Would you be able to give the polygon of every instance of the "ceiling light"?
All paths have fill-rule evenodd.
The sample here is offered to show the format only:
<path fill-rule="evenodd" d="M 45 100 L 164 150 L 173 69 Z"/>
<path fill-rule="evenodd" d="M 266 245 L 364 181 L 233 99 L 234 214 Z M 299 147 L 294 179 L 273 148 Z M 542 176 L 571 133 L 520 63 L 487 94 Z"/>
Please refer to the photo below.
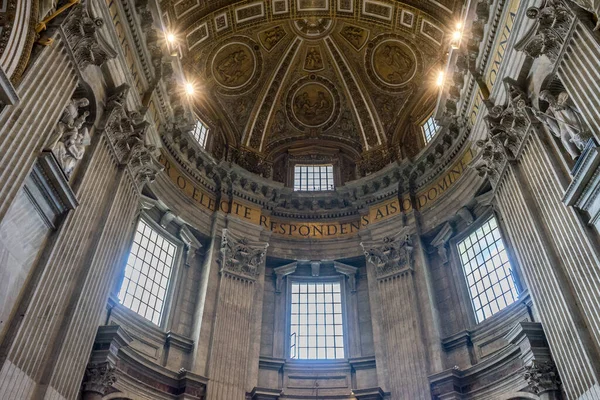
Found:
<path fill-rule="evenodd" d="M 193 84 L 188 82 L 188 83 L 185 84 L 185 90 L 187 95 L 192 96 L 195 92 L 195 88 Z"/>
<path fill-rule="evenodd" d="M 442 86 L 444 82 L 445 74 L 443 71 L 440 71 L 437 78 L 436 83 L 437 86 L 440 87 Z"/>
<path fill-rule="evenodd" d="M 169 43 L 173 43 L 177 40 L 175 35 L 172 33 L 167 33 L 166 36 L 166 38 Z"/>

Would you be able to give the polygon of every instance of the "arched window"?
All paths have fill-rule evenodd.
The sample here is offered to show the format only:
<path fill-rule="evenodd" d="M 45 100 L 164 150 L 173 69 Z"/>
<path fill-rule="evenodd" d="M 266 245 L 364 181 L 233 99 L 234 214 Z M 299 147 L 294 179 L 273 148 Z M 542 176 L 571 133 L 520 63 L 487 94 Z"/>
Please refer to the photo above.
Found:
<path fill-rule="evenodd" d="M 432 114 L 421 126 L 421 129 L 423 134 L 424 140 L 426 144 L 429 143 L 437 132 L 439 128 Z"/>
<path fill-rule="evenodd" d="M 206 148 L 206 147 L 209 131 L 208 127 L 199 119 L 197 119 L 194 128 L 192 132 L 192 135 L 196 141 L 200 144 L 201 147 Z"/>
<path fill-rule="evenodd" d="M 157 325 L 161 324 L 164 307 L 177 251 L 178 246 L 143 219 L 140 219 L 138 223 L 125 270 L 124 278 L 118 296 L 121 303 L 128 308 Z"/>
<path fill-rule="evenodd" d="M 471 233 L 457 244 L 459 258 L 462 266 L 475 315 L 478 324 L 516 301 L 518 297 L 518 291 L 513 269 L 508 256 L 496 218 L 492 215 L 483 222 Z"/>

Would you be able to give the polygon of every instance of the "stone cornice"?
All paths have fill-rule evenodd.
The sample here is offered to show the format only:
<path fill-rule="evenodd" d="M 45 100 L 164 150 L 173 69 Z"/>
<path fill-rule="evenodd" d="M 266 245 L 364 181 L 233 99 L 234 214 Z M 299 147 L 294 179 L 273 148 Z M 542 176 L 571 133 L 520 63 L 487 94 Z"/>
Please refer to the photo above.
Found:
<path fill-rule="evenodd" d="M 234 196 L 258 205 L 272 215 L 299 220 L 336 219 L 361 215 L 371 205 L 405 195 L 409 190 L 416 191 L 431 183 L 452 165 L 465 147 L 471 130 L 467 127 L 451 122 L 437 134 L 434 142 L 413 162 L 406 160 L 390 164 L 383 169 L 368 176 L 348 183 L 332 192 L 314 192 L 308 193 L 298 192 L 277 182 L 263 178 L 229 162 L 222 161 L 218 163 L 202 149 L 196 146 L 186 130 L 174 126 L 163 131 L 161 135 L 165 149 L 186 172 L 210 192 Z"/>

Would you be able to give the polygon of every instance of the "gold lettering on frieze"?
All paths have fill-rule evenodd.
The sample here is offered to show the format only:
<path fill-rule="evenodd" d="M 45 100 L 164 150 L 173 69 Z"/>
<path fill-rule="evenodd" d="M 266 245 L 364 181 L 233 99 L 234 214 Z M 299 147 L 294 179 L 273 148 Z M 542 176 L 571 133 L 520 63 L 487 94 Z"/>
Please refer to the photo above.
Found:
<path fill-rule="evenodd" d="M 197 204 L 208 212 L 218 212 L 235 215 L 239 219 L 261 226 L 277 235 L 295 239 L 327 239 L 354 235 L 371 225 L 396 216 L 404 212 L 410 212 L 413 208 L 413 204 L 409 196 L 388 200 L 370 207 L 368 214 L 352 219 L 341 221 L 330 221 L 308 222 L 274 218 L 262 214 L 262 209 L 237 199 L 227 200 L 222 200 L 217 204 L 216 197 L 210 193 L 196 186 L 191 179 L 181 173 L 165 155 L 161 154 L 159 161 L 164 167 L 164 172 L 170 181 Z M 429 207 L 452 186 L 462 175 L 473 158 L 473 151 L 469 148 L 456 163 L 439 179 L 418 193 L 415 198 L 417 210 Z"/>

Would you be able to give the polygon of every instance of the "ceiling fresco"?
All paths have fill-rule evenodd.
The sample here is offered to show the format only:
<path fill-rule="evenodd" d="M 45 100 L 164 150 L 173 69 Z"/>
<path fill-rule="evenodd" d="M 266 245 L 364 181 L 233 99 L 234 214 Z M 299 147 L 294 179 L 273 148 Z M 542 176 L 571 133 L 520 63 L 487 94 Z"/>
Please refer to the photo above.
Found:
<path fill-rule="evenodd" d="M 445 61 L 446 50 L 445 35 L 453 18 L 452 10 L 457 6 L 453 1 L 439 2 L 405 3 L 370 0 L 265 0 L 224 4 L 219 7 L 191 0 L 164 3 L 165 19 L 182 38 L 184 72 L 201 83 L 203 95 L 196 108 L 200 115 L 217 124 L 229 147 L 235 147 L 238 152 L 252 152 L 254 159 L 273 161 L 296 145 L 318 144 L 328 149 L 337 149 L 357 165 L 366 160 L 375 164 L 365 169 L 365 174 L 411 153 L 415 141 L 406 136 L 415 132 L 409 126 L 433 110 L 432 77 Z M 430 98 L 428 105 L 423 98 Z"/>

